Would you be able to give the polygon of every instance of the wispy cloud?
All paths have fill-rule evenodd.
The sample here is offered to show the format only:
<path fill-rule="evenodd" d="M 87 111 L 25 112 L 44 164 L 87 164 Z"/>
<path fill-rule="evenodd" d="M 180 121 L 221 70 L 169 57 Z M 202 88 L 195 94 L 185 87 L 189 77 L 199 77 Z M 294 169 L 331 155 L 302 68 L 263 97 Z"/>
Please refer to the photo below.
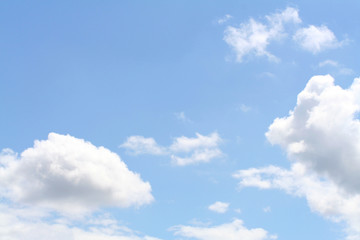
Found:
<path fill-rule="evenodd" d="M 233 48 L 236 54 L 236 60 L 241 63 L 246 55 L 265 56 L 271 61 L 279 61 L 279 59 L 268 51 L 267 48 L 271 41 L 275 41 L 280 39 L 286 35 L 284 28 L 284 23 L 300 23 L 301 21 L 298 15 L 298 10 L 290 7 L 281 12 L 270 15 L 265 17 L 267 21 L 264 23 L 259 22 L 251 18 L 248 22 L 240 24 L 240 27 L 235 27 L 229 26 L 226 28 L 224 38 L 225 42 Z"/>
<path fill-rule="evenodd" d="M 331 67 L 335 69 L 337 71 L 336 74 L 343 75 L 352 75 L 356 72 L 350 68 L 345 67 L 344 65 L 332 60 L 328 59 L 328 60 L 323 61 L 318 64 L 319 69 L 320 68 Z"/>
<path fill-rule="evenodd" d="M 335 61 L 327 59 L 327 60 L 321 62 L 317 65 L 320 67 L 331 66 L 336 67 L 340 64 L 336 61 Z"/>
<path fill-rule="evenodd" d="M 266 214 L 267 213 L 271 212 L 271 207 L 269 206 L 265 207 L 264 206 L 263 210 Z"/>
<path fill-rule="evenodd" d="M 224 41 L 236 52 L 236 61 L 242 62 L 246 56 L 267 57 L 268 61 L 276 62 L 280 62 L 280 58 L 269 52 L 268 47 L 272 42 L 279 42 L 290 34 L 293 35 L 292 40 L 301 47 L 301 48 L 314 54 L 322 52 L 326 50 L 340 47 L 348 41 L 346 40 L 339 41 L 333 32 L 325 25 L 318 26 L 312 25 L 300 28 L 301 20 L 298 10 L 294 8 L 289 7 L 280 12 L 264 16 L 265 21 L 261 22 L 251 18 L 246 22 L 241 23 L 239 27 L 233 26 L 229 26 L 225 29 L 224 36 Z"/>
<path fill-rule="evenodd" d="M 186 116 L 184 112 L 177 112 L 173 114 L 175 115 L 175 117 L 179 120 L 185 123 L 191 123 L 192 121 Z"/>
<path fill-rule="evenodd" d="M 196 137 L 192 138 L 187 137 L 183 136 L 175 138 L 172 144 L 168 147 L 159 146 L 154 139 L 150 138 L 145 138 L 141 136 L 132 136 L 127 139 L 120 147 L 127 149 L 136 154 L 166 155 L 170 156 L 174 164 L 179 166 L 183 166 L 192 164 L 209 162 L 211 160 L 215 158 L 221 157 L 223 154 L 218 145 L 223 141 L 218 134 L 215 132 L 207 136 L 196 133 Z"/>
<path fill-rule="evenodd" d="M 227 14 L 225 16 L 217 20 L 218 25 L 219 24 L 223 24 L 232 18 L 233 18 L 231 15 Z"/>
<path fill-rule="evenodd" d="M 245 113 L 250 111 L 252 108 L 249 106 L 245 104 L 241 104 L 238 106 L 238 110 L 239 110 Z"/>

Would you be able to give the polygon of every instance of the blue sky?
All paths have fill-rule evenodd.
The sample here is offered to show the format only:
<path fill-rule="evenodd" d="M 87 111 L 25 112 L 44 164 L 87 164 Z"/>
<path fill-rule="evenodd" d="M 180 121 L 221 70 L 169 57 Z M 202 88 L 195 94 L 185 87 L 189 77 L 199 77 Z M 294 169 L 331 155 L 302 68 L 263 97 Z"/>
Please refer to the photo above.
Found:
<path fill-rule="evenodd" d="M 357 117 L 360 107 L 359 52 L 360 33 L 358 29 L 360 3 L 356 1 L 320 1 L 142 1 L 4 1 L 0 3 L 0 133 L 0 236 L 5 239 L 144 240 L 196 239 L 201 240 L 239 239 L 246 240 L 285 239 L 360 239 L 360 181 L 358 176 L 360 147 L 360 124 Z"/>

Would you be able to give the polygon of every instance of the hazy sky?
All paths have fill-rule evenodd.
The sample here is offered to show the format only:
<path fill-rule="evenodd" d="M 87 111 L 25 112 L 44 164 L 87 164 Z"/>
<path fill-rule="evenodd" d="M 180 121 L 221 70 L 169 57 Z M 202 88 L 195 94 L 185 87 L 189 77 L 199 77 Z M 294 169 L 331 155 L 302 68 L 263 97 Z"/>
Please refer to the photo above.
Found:
<path fill-rule="evenodd" d="M 360 239 L 360 123 L 358 119 L 360 109 L 359 46 L 360 2 L 356 1 L 125 1 L 1 1 L 0 7 L 0 150 L 0 238 L 11 240 L 55 239 L 86 240 L 246 240 Z"/>

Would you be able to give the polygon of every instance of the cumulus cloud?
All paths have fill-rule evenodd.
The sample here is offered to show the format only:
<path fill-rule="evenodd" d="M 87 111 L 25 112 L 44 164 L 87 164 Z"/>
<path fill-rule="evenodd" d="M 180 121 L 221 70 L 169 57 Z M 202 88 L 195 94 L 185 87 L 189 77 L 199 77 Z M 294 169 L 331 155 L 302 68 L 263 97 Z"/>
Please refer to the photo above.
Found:
<path fill-rule="evenodd" d="M 109 217 L 91 217 L 88 221 L 81 224 L 85 228 L 74 227 L 75 224 L 66 220 L 57 219 L 57 218 L 52 221 L 44 221 L 43 217 L 50 217 L 45 215 L 34 214 L 34 210 L 27 208 L 16 209 L 6 205 L 0 205 L 0 234 L 2 239 L 15 240 L 31 240 L 35 239 L 40 240 L 46 240 L 50 239 L 55 240 L 124 240 L 160 240 L 160 239 L 148 236 L 143 236 L 124 226 L 119 225 L 116 220 Z"/>
<path fill-rule="evenodd" d="M 228 208 L 230 204 L 229 203 L 217 201 L 217 202 L 214 203 L 209 206 L 208 209 L 215 212 L 220 213 L 224 213 L 228 211 Z"/>
<path fill-rule="evenodd" d="M 129 137 L 125 143 L 119 146 L 128 149 L 135 153 L 150 154 L 157 155 L 158 151 L 144 151 L 144 149 L 162 149 L 160 154 L 166 154 L 170 156 L 172 160 L 175 165 L 182 166 L 204 162 L 208 162 L 215 158 L 220 157 L 224 154 L 222 152 L 218 147 L 222 140 L 218 134 L 215 132 L 207 136 L 202 135 L 196 132 L 196 138 L 191 138 L 183 136 L 174 139 L 173 143 L 168 147 L 162 147 L 157 145 L 155 141 L 151 138 L 146 138 L 139 136 L 135 136 Z M 133 139 L 141 139 L 141 141 L 135 140 Z"/>
<path fill-rule="evenodd" d="M 317 26 L 311 25 L 308 27 L 299 29 L 295 34 L 293 38 L 303 49 L 311 52 L 314 54 L 318 53 L 327 49 L 340 47 L 343 43 L 338 41 L 334 33 L 326 26 Z"/>
<path fill-rule="evenodd" d="M 236 218 L 233 222 L 211 227 L 200 227 L 179 225 L 171 228 L 175 233 L 175 235 L 179 235 L 183 237 L 194 239 L 203 240 L 236 240 L 240 239 L 245 240 L 255 240 L 276 239 L 277 236 L 269 235 L 267 231 L 261 228 L 248 229 L 244 226 L 242 221 Z"/>
<path fill-rule="evenodd" d="M 290 111 L 289 116 L 275 119 L 266 135 L 270 143 L 280 145 L 287 153 L 290 159 L 301 162 L 321 175 L 328 177 L 348 191 L 360 193 L 360 181 L 358 173 L 360 172 L 360 162 L 358 157 L 360 153 L 360 123 L 357 117 L 357 114 L 360 108 L 360 79 L 356 78 L 352 84 L 348 89 L 344 89 L 334 84 L 334 79 L 328 75 L 326 76 L 316 76 L 310 79 L 305 88 L 298 96 L 297 100 L 297 104 L 293 111 Z"/>
<path fill-rule="evenodd" d="M 300 23 L 301 21 L 298 14 L 298 10 L 290 7 L 281 12 L 266 16 L 266 23 L 262 23 L 252 19 L 245 23 L 243 23 L 238 27 L 228 26 L 225 31 L 224 40 L 227 44 L 233 48 L 236 53 L 236 58 L 238 62 L 242 62 L 244 57 L 247 55 L 263 56 L 267 57 L 271 61 L 278 61 L 278 58 L 269 52 L 267 48 L 271 41 L 278 40 L 287 34 L 284 32 L 284 24 L 289 23 Z"/>
<path fill-rule="evenodd" d="M 312 210 L 333 221 L 346 223 L 347 239 L 360 239 L 360 181 L 358 175 L 360 168 L 360 162 L 358 158 L 360 151 L 360 123 L 357 116 L 360 109 L 360 79 L 356 78 L 350 87 L 346 89 L 334 84 L 334 80 L 330 75 L 324 76 L 315 76 L 310 79 L 304 90 L 299 93 L 296 106 L 287 117 L 276 118 L 270 126 L 266 136 L 270 143 L 280 145 L 292 162 L 292 168 L 288 170 L 273 166 L 241 170 L 234 174 L 234 177 L 239 179 L 239 186 L 244 187 L 256 187 L 262 189 L 281 189 L 289 194 L 306 198 L 309 205 Z"/>
<path fill-rule="evenodd" d="M 22 152 L 19 157 L 9 150 L 4 150 L 0 156 L 0 195 L 18 203 L 43 207 L 52 209 L 61 213 L 74 213 L 87 212 L 104 206 L 127 207 L 148 204 L 153 201 L 150 184 L 142 180 L 139 175 L 129 170 L 126 165 L 117 154 L 103 147 L 97 147 L 86 141 L 67 135 L 62 135 L 54 133 L 50 133 L 47 140 L 36 140 L 33 147 Z"/>

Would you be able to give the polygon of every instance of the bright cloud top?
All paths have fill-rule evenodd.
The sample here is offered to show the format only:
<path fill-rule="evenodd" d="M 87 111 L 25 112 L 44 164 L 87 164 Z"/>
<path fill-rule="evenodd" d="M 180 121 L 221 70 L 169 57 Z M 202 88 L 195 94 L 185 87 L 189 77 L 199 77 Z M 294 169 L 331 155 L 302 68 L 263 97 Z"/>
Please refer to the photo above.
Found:
<path fill-rule="evenodd" d="M 54 133 L 50 133 L 47 140 L 35 141 L 34 147 L 27 149 L 18 157 L 8 150 L 2 153 L 0 159 L 1 165 L 0 169 L 1 195 L 19 203 L 31 204 L 52 209 L 61 212 L 73 213 L 93 210 L 103 206 L 127 207 L 148 204 L 153 201 L 150 184 L 142 180 L 139 175 L 129 170 L 126 165 L 117 154 L 103 147 L 97 147 L 86 141 L 67 135 L 62 135 Z"/>
<path fill-rule="evenodd" d="M 223 141 L 218 134 L 215 132 L 207 136 L 202 135 L 196 132 L 196 138 L 191 138 L 183 136 L 174 139 L 173 143 L 169 147 L 165 147 L 159 146 L 153 138 L 145 138 L 142 136 L 132 136 L 127 139 L 120 147 L 126 148 L 136 154 L 169 155 L 173 161 L 174 165 L 182 166 L 199 163 L 208 162 L 213 159 L 219 157 L 223 155 L 222 151 L 219 148 L 219 144 Z"/>
<path fill-rule="evenodd" d="M 218 201 L 214 203 L 209 206 L 208 209 L 215 212 L 219 213 L 223 213 L 227 212 L 230 204 L 228 203 Z"/>
<path fill-rule="evenodd" d="M 265 16 L 266 22 L 264 23 L 255 20 L 251 18 L 248 22 L 243 23 L 238 27 L 228 26 L 225 31 L 224 36 L 224 41 L 236 52 L 236 60 L 241 63 L 247 55 L 262 57 L 261 56 L 267 57 L 269 61 L 279 61 L 279 58 L 272 54 L 267 49 L 271 42 L 279 41 L 294 31 L 296 31 L 292 38 L 292 39 L 304 49 L 313 53 L 317 53 L 327 49 L 340 47 L 343 43 L 338 41 L 334 33 L 325 25 L 319 26 L 310 25 L 309 27 L 298 29 L 298 26 L 302 21 L 299 16 L 298 10 L 294 8 L 289 7 L 281 12 Z M 287 24 L 289 27 L 285 28 Z"/>
<path fill-rule="evenodd" d="M 360 162 L 358 157 L 360 154 L 360 123 L 356 115 L 360 108 L 360 78 L 355 79 L 352 85 L 348 89 L 344 89 L 339 86 L 334 85 L 334 79 L 328 75 L 326 76 L 316 76 L 310 79 L 305 88 L 298 96 L 296 107 L 290 113 L 288 117 L 280 118 L 275 119 L 266 135 L 270 143 L 279 145 L 286 151 L 290 158 L 305 164 L 309 168 L 313 169 L 321 175 L 328 177 L 349 191 L 360 193 L 360 181 L 358 173 L 360 172 Z"/>
<path fill-rule="evenodd" d="M 257 240 L 276 239 L 276 236 L 269 235 L 267 231 L 261 228 L 248 229 L 244 226 L 242 221 L 236 218 L 233 222 L 211 227 L 202 227 L 186 226 L 182 225 L 176 226 L 171 229 L 175 232 L 175 235 L 179 235 L 183 237 L 194 239 L 203 240 L 236 240 L 240 239 L 245 240 Z"/>
<path fill-rule="evenodd" d="M 272 166 L 258 169 L 254 168 L 239 171 L 233 176 L 240 179 L 239 185 L 243 187 L 250 186 L 265 189 L 277 188 L 285 191 L 290 194 L 306 198 L 311 209 L 327 218 L 337 222 L 341 221 L 346 223 L 346 229 L 349 239 L 360 239 L 360 182 L 359 178 L 360 164 L 358 157 L 360 153 L 360 123 L 357 118 L 357 114 L 360 108 L 360 79 L 356 78 L 348 90 L 334 84 L 334 80 L 330 75 L 325 76 L 316 76 L 310 79 L 305 88 L 298 96 L 296 106 L 287 117 L 275 119 L 266 135 L 270 143 L 280 145 L 286 152 L 289 158 L 294 162 L 290 170 Z"/>
<path fill-rule="evenodd" d="M 311 52 L 314 54 L 318 53 L 327 49 L 334 48 L 338 47 L 342 45 L 342 43 L 338 41 L 334 33 L 329 29 L 325 26 L 321 26 L 317 27 L 313 25 L 308 26 L 310 27 L 299 29 L 295 34 L 293 38 L 303 49 Z"/>

